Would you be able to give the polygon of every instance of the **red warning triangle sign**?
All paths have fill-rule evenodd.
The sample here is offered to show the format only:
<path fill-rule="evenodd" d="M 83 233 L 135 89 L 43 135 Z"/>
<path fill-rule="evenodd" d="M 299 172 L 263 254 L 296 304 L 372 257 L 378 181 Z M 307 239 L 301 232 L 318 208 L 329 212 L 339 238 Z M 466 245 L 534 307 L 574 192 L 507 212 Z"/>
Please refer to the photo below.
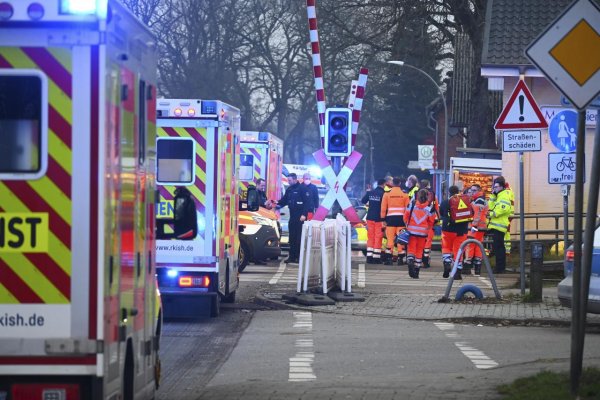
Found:
<path fill-rule="evenodd" d="M 504 129 L 526 129 L 547 128 L 548 125 L 540 109 L 527 86 L 523 80 L 519 80 L 508 101 L 501 113 L 495 125 L 495 129 L 499 130 Z"/>

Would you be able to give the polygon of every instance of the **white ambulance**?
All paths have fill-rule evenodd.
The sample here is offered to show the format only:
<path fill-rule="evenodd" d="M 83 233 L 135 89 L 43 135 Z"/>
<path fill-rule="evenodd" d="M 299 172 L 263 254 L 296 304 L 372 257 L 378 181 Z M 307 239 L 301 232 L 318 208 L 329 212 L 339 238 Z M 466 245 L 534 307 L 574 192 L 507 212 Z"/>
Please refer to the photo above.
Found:
<path fill-rule="evenodd" d="M 237 170 L 236 163 L 239 152 L 240 113 L 238 109 L 220 101 L 193 99 L 160 99 L 157 103 L 157 115 L 158 135 L 156 143 L 156 179 L 159 200 L 156 209 L 157 225 L 156 240 L 157 276 L 166 317 L 192 318 L 206 316 L 218 317 L 221 301 L 234 303 L 239 281 L 238 277 L 239 259 Z"/>
<path fill-rule="evenodd" d="M 275 210 L 275 205 L 282 195 L 282 186 L 281 177 L 283 166 L 283 141 L 278 137 L 268 132 L 241 131 L 239 162 L 239 183 L 240 195 L 243 199 L 249 186 L 255 185 L 259 178 L 265 180 L 265 196 L 270 207 L 264 207 L 264 203 L 256 212 L 247 211 L 243 208 L 240 209 L 240 239 L 241 249 L 240 272 L 247 266 L 250 261 L 261 262 L 278 258 L 281 253 L 280 245 L 281 231 L 278 214 Z"/>
<path fill-rule="evenodd" d="M 156 68 L 155 40 L 151 33 L 118 2 L 111 0 L 7 0 L 0 3 L 0 399 L 21 400 L 44 399 L 154 399 L 160 369 L 158 355 L 160 311 L 155 282 L 154 199 Z"/>

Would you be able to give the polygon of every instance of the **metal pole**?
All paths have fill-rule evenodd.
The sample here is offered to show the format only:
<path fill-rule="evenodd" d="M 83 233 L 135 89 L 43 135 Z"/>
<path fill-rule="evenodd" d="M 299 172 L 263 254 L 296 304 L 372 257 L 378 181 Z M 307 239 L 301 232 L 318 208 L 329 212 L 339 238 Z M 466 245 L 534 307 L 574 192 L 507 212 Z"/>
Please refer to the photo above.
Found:
<path fill-rule="evenodd" d="M 524 173 L 523 156 L 523 152 L 519 152 L 519 181 L 520 225 L 520 270 L 520 283 L 521 295 L 525 295 L 525 238 L 524 205 L 525 201 L 524 196 Z"/>
<path fill-rule="evenodd" d="M 443 193 L 448 186 L 449 179 L 447 167 L 447 161 L 448 157 L 447 153 L 448 147 L 448 114 L 446 102 L 445 97 L 444 97 L 440 87 L 438 85 L 438 90 L 440 91 L 440 95 L 442 98 L 444 109 L 444 156 L 443 165 L 444 175 L 442 183 L 442 191 Z"/>
<path fill-rule="evenodd" d="M 593 245 L 596 226 L 600 179 L 600 124 L 596 124 L 596 129 L 592 154 L 592 162 L 589 186 L 589 191 L 587 209 L 587 216 L 584 234 L 584 241 L 582 259 L 582 267 L 581 310 L 580 315 L 582 327 L 581 352 L 583 358 L 583 353 L 585 341 L 585 330 L 587 314 L 587 307 L 591 274 Z M 600 109 L 597 112 L 597 119 L 600 115 Z"/>
<path fill-rule="evenodd" d="M 341 163 L 342 161 L 342 157 L 334 156 L 335 157 L 331 157 L 332 168 L 336 175 L 336 176 L 340 174 L 339 173 L 342 167 Z M 335 218 L 341 211 L 341 206 L 336 199 L 331 209 L 333 218 Z M 344 190 L 343 187 L 342 190 Z"/>
<path fill-rule="evenodd" d="M 576 157 L 575 211 L 574 212 L 574 239 L 573 243 L 574 251 L 574 262 L 572 278 L 573 285 L 572 292 L 572 307 L 571 352 L 570 374 L 571 394 L 575 397 L 578 392 L 582 368 L 584 327 L 582 323 L 581 312 L 582 308 L 581 299 L 581 293 L 582 275 L 581 271 L 582 261 L 581 255 L 582 249 L 582 236 L 583 226 L 582 222 L 583 200 L 584 176 L 585 124 L 586 110 L 578 110 L 577 134 Z"/>
<path fill-rule="evenodd" d="M 567 185 L 562 185 L 561 189 L 563 193 L 563 222 L 564 248 L 564 252 L 566 252 L 568 245 L 569 236 L 568 235 L 568 197 L 570 190 L 570 185 L 566 184 Z"/>
<path fill-rule="evenodd" d="M 581 296 L 583 307 L 582 311 L 583 319 L 583 323 L 585 324 L 590 281 L 594 235 L 596 227 L 598 200 L 599 195 L 600 177 L 600 124 L 596 124 L 596 129 L 592 157 L 591 176 L 590 176 L 586 226 L 584 233 L 583 260 L 582 259 L 583 269 L 583 283 Z M 600 108 L 597 112 L 597 118 L 600 118 Z"/>
<path fill-rule="evenodd" d="M 447 163 L 447 159 L 448 125 L 448 113 L 447 108 L 446 101 L 445 97 L 441 88 L 437 83 L 429 74 L 422 70 L 416 67 L 406 63 L 402 62 L 389 62 L 398 65 L 405 66 L 414 70 L 418 71 L 426 76 L 435 86 L 437 88 L 443 103 L 444 109 L 444 155 L 443 166 L 444 174 L 442 184 L 447 185 L 448 179 Z M 444 191 L 443 187 L 441 191 Z"/>
<path fill-rule="evenodd" d="M 363 189 L 360 193 L 361 197 L 362 195 L 362 191 L 366 190 L 368 191 L 366 183 L 366 173 L 367 165 L 367 161 L 365 158 L 364 162 L 363 173 Z M 369 186 L 370 188 L 370 185 Z"/>

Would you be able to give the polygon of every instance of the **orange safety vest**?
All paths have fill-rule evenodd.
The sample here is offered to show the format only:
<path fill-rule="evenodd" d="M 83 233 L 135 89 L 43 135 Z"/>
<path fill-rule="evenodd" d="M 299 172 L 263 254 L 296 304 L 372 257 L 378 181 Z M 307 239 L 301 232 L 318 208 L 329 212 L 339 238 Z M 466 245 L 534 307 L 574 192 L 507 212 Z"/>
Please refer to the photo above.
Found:
<path fill-rule="evenodd" d="M 435 221 L 436 214 L 427 203 L 418 203 L 407 208 L 404 215 L 404 220 L 408 230 L 411 235 L 426 237 L 433 226 Z"/>
<path fill-rule="evenodd" d="M 474 227 L 480 230 L 487 230 L 487 215 L 489 208 L 488 204 L 482 191 L 480 191 L 473 195 L 471 206 L 473 213 L 473 219 L 471 223 L 470 227 Z"/>
<path fill-rule="evenodd" d="M 402 191 L 399 187 L 393 187 L 390 191 L 385 193 L 383 197 L 381 208 L 381 219 L 385 218 L 389 216 L 398 216 L 402 217 L 410 200 L 407 194 Z"/>

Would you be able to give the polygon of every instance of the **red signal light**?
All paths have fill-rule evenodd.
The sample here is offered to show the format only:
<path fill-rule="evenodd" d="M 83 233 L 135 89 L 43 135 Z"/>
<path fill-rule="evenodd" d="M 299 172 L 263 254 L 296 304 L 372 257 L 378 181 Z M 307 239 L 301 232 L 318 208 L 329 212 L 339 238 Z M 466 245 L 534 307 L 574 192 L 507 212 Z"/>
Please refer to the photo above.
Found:
<path fill-rule="evenodd" d="M 191 276 L 180 276 L 178 282 L 180 287 L 199 288 L 208 288 L 211 282 L 209 276 Z"/>

